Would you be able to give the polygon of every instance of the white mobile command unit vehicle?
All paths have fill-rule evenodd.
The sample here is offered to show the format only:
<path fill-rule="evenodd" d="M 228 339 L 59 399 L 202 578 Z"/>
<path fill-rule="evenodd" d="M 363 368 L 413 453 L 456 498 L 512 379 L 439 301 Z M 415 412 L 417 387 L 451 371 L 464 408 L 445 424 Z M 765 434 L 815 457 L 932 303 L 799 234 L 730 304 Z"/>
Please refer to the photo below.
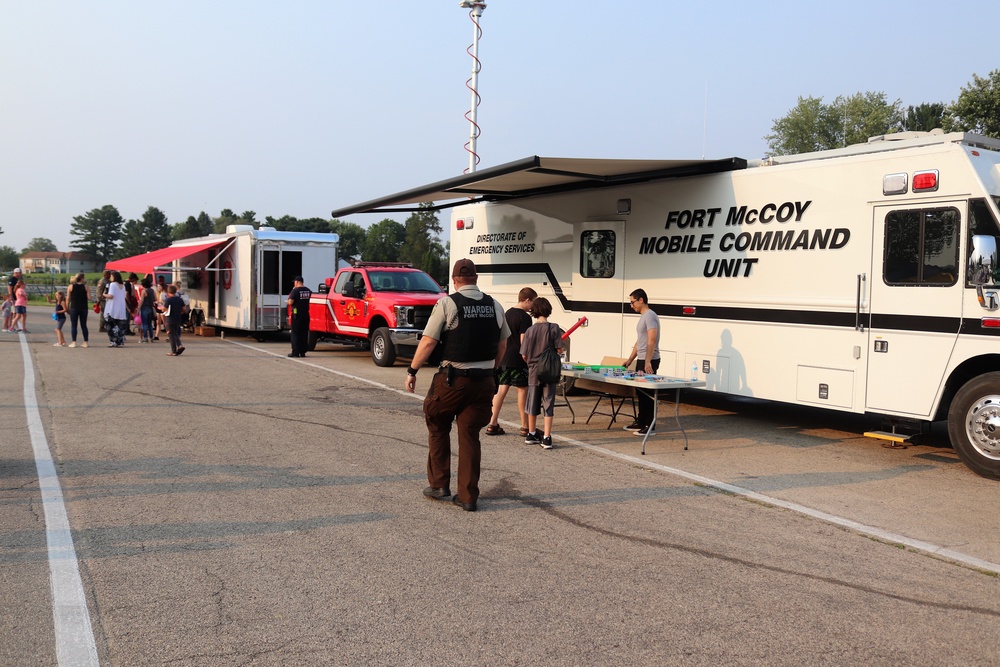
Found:
<path fill-rule="evenodd" d="M 706 380 L 708 390 L 853 412 L 883 414 L 893 425 L 917 426 L 947 418 L 951 442 L 963 461 L 981 475 L 1000 479 L 1000 318 L 997 262 L 1000 213 L 1000 141 L 975 135 L 935 133 L 889 135 L 842 149 L 759 160 L 678 161 L 529 158 L 333 212 L 333 217 L 407 203 L 467 199 L 438 207 L 452 207 L 451 259 L 470 258 L 477 264 L 480 288 L 511 306 L 520 287 L 530 285 L 554 304 L 552 319 L 566 326 L 586 315 L 590 325 L 572 335 L 572 359 L 594 363 L 606 355 L 627 356 L 634 342 L 636 317 L 627 306 L 629 292 L 643 287 L 662 325 L 660 373 Z"/>
<path fill-rule="evenodd" d="M 287 329 L 287 297 L 293 286 L 293 278 L 302 274 L 306 285 L 318 285 L 337 272 L 339 235 L 331 233 L 281 232 L 269 227 L 254 228 L 248 225 L 229 225 L 226 233 L 181 240 L 164 249 L 108 263 L 109 269 L 173 274 L 173 281 L 182 280 L 184 290 L 189 297 L 192 323 L 263 334 Z"/>

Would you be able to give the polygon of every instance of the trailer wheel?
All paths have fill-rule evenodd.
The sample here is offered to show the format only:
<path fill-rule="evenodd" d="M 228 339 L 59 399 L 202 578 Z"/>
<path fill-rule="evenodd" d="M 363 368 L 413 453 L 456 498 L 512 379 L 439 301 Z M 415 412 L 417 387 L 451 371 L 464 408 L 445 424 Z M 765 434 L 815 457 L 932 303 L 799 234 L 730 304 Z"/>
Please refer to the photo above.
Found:
<path fill-rule="evenodd" d="M 319 332 L 311 331 L 308 332 L 307 347 L 307 351 L 311 352 L 315 350 L 316 347 L 319 340 Z"/>
<path fill-rule="evenodd" d="M 949 437 L 954 448 L 961 459 L 972 471 L 986 478 L 1000 479 L 1000 372 L 991 372 L 974 378 L 961 387 L 952 401 L 948 416 Z"/>
<path fill-rule="evenodd" d="M 381 367 L 389 367 L 393 365 L 397 355 L 395 347 L 390 337 L 390 333 L 388 328 L 383 327 L 375 330 L 371 337 L 370 348 L 371 356 L 375 364 Z"/>

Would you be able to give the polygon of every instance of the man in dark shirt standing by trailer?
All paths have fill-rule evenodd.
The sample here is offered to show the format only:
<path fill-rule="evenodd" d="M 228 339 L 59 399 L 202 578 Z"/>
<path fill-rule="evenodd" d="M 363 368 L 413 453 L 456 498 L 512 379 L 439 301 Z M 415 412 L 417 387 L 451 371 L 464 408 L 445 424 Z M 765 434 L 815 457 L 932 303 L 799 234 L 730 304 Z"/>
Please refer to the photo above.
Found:
<path fill-rule="evenodd" d="M 185 349 L 180 340 L 183 317 L 187 308 L 182 299 L 177 293 L 177 287 L 170 284 L 167 288 L 168 295 L 163 304 L 163 313 L 171 350 L 168 356 L 180 356 Z"/>
<path fill-rule="evenodd" d="M 290 309 L 291 327 L 291 352 L 287 357 L 305 357 L 308 343 L 309 321 L 309 302 L 312 295 L 311 290 L 304 286 L 304 280 L 302 276 L 295 276 L 294 281 L 294 286 L 289 295 L 287 302 Z"/>

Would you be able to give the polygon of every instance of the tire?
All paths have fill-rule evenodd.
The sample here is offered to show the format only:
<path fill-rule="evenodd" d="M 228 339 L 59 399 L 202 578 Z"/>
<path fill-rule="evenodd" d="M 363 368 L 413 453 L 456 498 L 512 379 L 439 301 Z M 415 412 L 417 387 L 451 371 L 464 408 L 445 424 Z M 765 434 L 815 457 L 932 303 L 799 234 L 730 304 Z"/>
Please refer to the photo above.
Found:
<path fill-rule="evenodd" d="M 319 332 L 309 331 L 307 341 L 307 351 L 312 352 L 314 351 L 319 340 Z"/>
<path fill-rule="evenodd" d="M 1000 372 L 991 372 L 974 378 L 960 388 L 950 406 L 948 416 L 948 432 L 953 447 L 963 463 L 974 472 L 986 478 L 1000 479 Z"/>
<path fill-rule="evenodd" d="M 383 327 L 375 330 L 371 337 L 370 348 L 370 354 L 375 364 L 381 367 L 392 367 L 398 354 L 391 339 L 388 328 Z"/>

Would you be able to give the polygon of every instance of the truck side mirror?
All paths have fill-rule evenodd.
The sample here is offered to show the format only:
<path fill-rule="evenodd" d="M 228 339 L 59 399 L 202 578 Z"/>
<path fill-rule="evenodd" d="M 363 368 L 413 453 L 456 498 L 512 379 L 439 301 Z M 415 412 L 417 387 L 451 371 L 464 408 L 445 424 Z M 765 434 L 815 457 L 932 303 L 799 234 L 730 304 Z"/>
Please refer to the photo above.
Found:
<path fill-rule="evenodd" d="M 996 273 L 998 264 L 997 237 L 982 235 L 974 235 L 972 239 L 972 249 L 968 262 L 968 274 L 970 283 L 976 285 L 995 284 L 994 277 Z"/>
<path fill-rule="evenodd" d="M 348 282 L 344 285 L 343 292 L 343 296 L 349 298 L 356 298 L 355 288 L 355 284 L 352 282 Z"/>
<path fill-rule="evenodd" d="M 317 288 L 317 292 L 320 294 L 327 294 L 329 290 L 329 285 L 326 283 L 320 283 Z"/>
<path fill-rule="evenodd" d="M 1000 308 L 997 292 L 992 290 L 988 291 L 983 289 L 983 285 L 991 285 L 996 283 L 995 277 L 998 265 L 998 253 L 996 237 L 984 235 L 973 235 L 972 240 L 972 250 L 969 256 L 967 270 L 969 282 L 976 286 L 977 296 L 981 307 L 990 311 L 994 311 Z"/>

